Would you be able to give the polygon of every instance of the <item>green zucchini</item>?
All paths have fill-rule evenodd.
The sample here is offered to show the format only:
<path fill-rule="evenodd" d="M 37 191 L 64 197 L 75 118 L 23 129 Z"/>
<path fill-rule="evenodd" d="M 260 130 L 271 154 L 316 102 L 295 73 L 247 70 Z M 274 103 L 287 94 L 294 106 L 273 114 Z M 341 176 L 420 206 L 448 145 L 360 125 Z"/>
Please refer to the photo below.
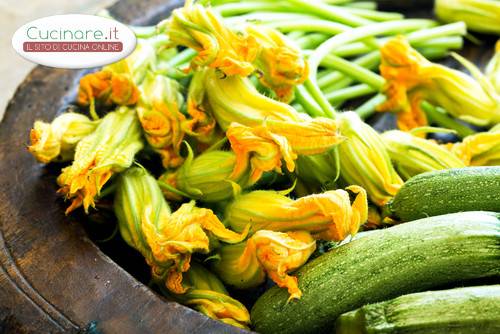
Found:
<path fill-rule="evenodd" d="M 465 168 L 441 170 L 420 174 L 411 178 L 407 181 L 388 205 L 390 215 L 402 221 L 408 221 L 427 217 L 456 212 L 481 210 L 486 211 L 500 212 L 500 167 L 467 167 Z"/>
<path fill-rule="evenodd" d="M 331 330 L 337 317 L 346 312 L 370 303 L 379 302 L 405 294 L 421 291 L 446 284 L 459 283 L 467 280 L 488 277 L 500 278 L 500 214 L 488 212 L 465 212 L 427 218 L 375 231 L 319 256 L 294 273 L 298 279 L 299 287 L 303 294 L 301 299 L 287 302 L 288 294 L 286 290 L 274 287 L 265 292 L 257 301 L 251 312 L 251 318 L 257 332 L 264 333 L 314 333 Z"/>
<path fill-rule="evenodd" d="M 472 287 L 438 291 L 433 291 L 406 295 L 387 301 L 366 305 L 356 310 L 341 315 L 337 320 L 335 328 L 335 334 L 394 334 L 398 333 L 413 334 L 458 334 L 469 333 L 496 334 L 500 333 L 500 285 Z"/>

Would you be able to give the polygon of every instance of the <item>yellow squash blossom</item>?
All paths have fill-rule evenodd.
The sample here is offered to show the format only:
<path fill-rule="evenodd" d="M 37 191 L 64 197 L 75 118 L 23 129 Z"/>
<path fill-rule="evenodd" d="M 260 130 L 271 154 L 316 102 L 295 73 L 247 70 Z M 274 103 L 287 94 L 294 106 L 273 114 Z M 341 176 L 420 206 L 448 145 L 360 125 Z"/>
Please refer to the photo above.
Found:
<path fill-rule="evenodd" d="M 186 118 L 179 110 L 183 101 L 179 90 L 179 86 L 177 82 L 162 75 L 156 75 L 149 71 L 140 87 L 141 92 L 141 98 L 137 108 L 137 113 L 145 134 L 146 139 L 151 146 L 161 155 L 163 164 L 166 168 L 179 166 L 183 160 L 179 152 L 181 143 L 184 137 L 184 132 L 181 127 Z"/>
<path fill-rule="evenodd" d="M 362 121 L 356 113 L 352 112 L 344 112 L 339 115 L 339 125 L 340 131 L 347 139 L 338 145 L 341 173 L 341 177 L 349 184 L 355 184 L 361 186 L 366 190 L 371 201 L 380 206 L 388 202 L 398 191 L 403 184 L 402 180 L 395 170 L 392 164 L 388 153 L 384 143 L 380 135 L 370 126 Z"/>
<path fill-rule="evenodd" d="M 233 174 L 237 175 L 242 173 L 251 166 L 250 182 L 254 183 L 259 180 L 264 172 L 273 171 L 281 172 L 282 158 L 286 163 L 288 171 L 293 171 L 295 167 L 294 160 L 298 157 L 295 153 L 285 137 L 271 133 L 266 126 L 259 126 L 251 128 L 237 123 L 232 123 L 226 133 L 226 135 L 230 142 L 232 149 L 236 155 L 236 162 Z"/>
<path fill-rule="evenodd" d="M 95 114 L 95 102 L 96 100 L 106 106 L 109 106 L 113 104 L 126 106 L 136 104 L 139 98 L 139 92 L 133 81 L 131 76 L 127 73 L 114 72 L 112 68 L 104 68 L 103 70 L 86 75 L 80 80 L 77 101 L 81 106 L 90 106 L 90 110 L 91 114 Z"/>
<path fill-rule="evenodd" d="M 320 187 L 324 187 L 324 189 L 329 189 L 329 188 L 337 178 L 337 173 L 335 165 L 335 155 L 330 151 L 321 154 L 311 155 L 300 155 L 296 161 L 296 170 L 295 172 L 298 178 L 303 181 L 307 186 Z"/>
<path fill-rule="evenodd" d="M 107 114 L 100 122 L 96 129 L 77 144 L 75 152 L 74 160 L 70 166 L 63 168 L 61 173 L 57 180 L 60 187 L 59 192 L 73 201 L 66 211 L 67 214 L 82 205 L 86 212 L 90 206 L 94 206 L 95 197 L 99 194 L 101 189 L 113 174 L 121 172 L 130 167 L 133 162 L 135 154 L 143 148 L 141 129 L 135 111 L 122 106 L 115 111 Z"/>
<path fill-rule="evenodd" d="M 407 130 L 428 124 L 420 105 L 424 100 L 443 108 L 453 116 L 470 123 L 480 126 L 499 123 L 500 119 L 500 100 L 490 83 L 482 78 L 478 70 L 465 60 L 457 55 L 455 57 L 467 67 L 480 80 L 478 81 L 463 72 L 430 62 L 410 46 L 402 36 L 389 40 L 381 49 L 381 63 L 380 70 L 382 75 L 386 80 L 384 91 L 388 100 L 377 108 L 381 111 L 391 111 L 397 113 L 398 125 L 401 130 Z"/>
<path fill-rule="evenodd" d="M 238 288 L 248 288 L 257 286 L 263 282 L 266 274 L 279 286 L 287 288 L 290 295 L 289 299 L 300 298 L 302 294 L 298 287 L 297 278 L 287 274 L 302 266 L 309 258 L 316 248 L 316 243 L 309 233 L 305 231 L 296 231 L 284 233 L 264 230 L 258 231 L 244 243 L 233 245 L 222 246 L 218 253 L 220 258 L 214 262 L 213 267 L 215 271 L 224 282 Z"/>
<path fill-rule="evenodd" d="M 29 152 L 40 162 L 44 163 L 48 163 L 52 161 L 68 161 L 73 159 L 75 147 L 79 141 L 94 131 L 98 123 L 90 120 L 87 116 L 76 113 L 68 112 L 56 117 L 50 124 L 42 121 L 36 121 L 30 133 L 30 144 L 28 147 Z"/>
<path fill-rule="evenodd" d="M 203 77 L 204 89 L 204 107 L 214 116 L 222 130 L 226 131 L 231 123 L 236 122 L 248 126 L 252 126 L 261 125 L 264 120 L 303 121 L 304 119 L 294 108 L 287 104 L 269 98 L 259 93 L 248 78 L 237 76 L 223 77 L 214 70 L 208 69 L 194 74 Z"/>
<path fill-rule="evenodd" d="M 464 138 L 462 142 L 446 145 L 450 150 L 468 166 L 495 166 L 500 165 L 500 127 L 495 127 L 488 132 L 484 132 L 471 135 Z"/>
<path fill-rule="evenodd" d="M 187 110 L 191 118 L 183 123 L 183 129 L 190 135 L 196 138 L 199 142 L 207 144 L 214 144 L 221 136 L 217 131 L 216 122 L 211 113 L 207 111 L 207 106 L 204 105 L 205 101 L 205 95 L 204 76 L 195 74 L 192 79 L 189 85 L 189 89 L 187 97 Z"/>
<path fill-rule="evenodd" d="M 282 232 L 302 230 L 308 231 L 317 239 L 340 241 L 351 235 L 355 235 L 360 226 L 367 220 L 368 208 L 366 191 L 360 187 L 352 185 L 346 188 L 356 195 L 352 204 L 348 192 L 340 189 L 302 197 L 294 200 L 278 192 L 259 190 L 240 195 L 226 208 L 225 217 L 230 227 L 236 231 L 243 231 L 250 224 L 250 232 L 253 233 L 260 230 L 269 230 Z"/>
<path fill-rule="evenodd" d="M 188 155 L 181 167 L 174 172 L 168 172 L 160 177 L 160 181 L 184 193 L 191 198 L 198 199 L 205 202 L 219 202 L 233 197 L 234 187 L 235 183 L 238 187 L 245 188 L 248 186 L 249 170 L 241 170 L 240 173 L 234 173 L 237 159 L 233 152 L 215 150 L 203 153 L 195 157 L 189 147 L 188 149 Z M 166 197 L 175 200 L 181 199 L 179 195 L 168 190 L 164 190 Z"/>
<path fill-rule="evenodd" d="M 496 42 L 495 53 L 492 58 L 487 65 L 486 70 L 486 75 L 494 87 L 497 93 L 500 94 L 500 40 Z"/>
<path fill-rule="evenodd" d="M 196 69 L 203 66 L 207 66 L 221 71 L 227 76 L 236 75 L 247 76 L 254 71 L 254 67 L 252 63 L 257 55 L 258 45 L 255 39 L 247 34 L 243 33 L 236 33 L 224 25 L 222 18 L 215 13 L 210 9 L 198 4 L 192 4 L 192 1 L 188 0 L 183 8 L 175 9 L 170 18 L 159 24 L 160 31 L 165 31 L 172 44 L 187 47 L 193 49 L 198 52 L 197 56 L 191 61 L 191 67 Z"/>
<path fill-rule="evenodd" d="M 231 297 L 220 280 L 215 275 L 198 263 L 193 262 L 188 270 L 184 275 L 182 284 L 185 288 L 186 292 L 182 294 L 174 294 L 168 293 L 168 296 L 183 304 L 191 307 L 211 318 L 225 323 L 234 326 L 247 329 L 250 324 L 250 316 L 248 311 L 245 306 L 235 299 Z"/>
<path fill-rule="evenodd" d="M 295 168 L 295 161 L 298 155 L 312 155 L 326 152 L 342 141 L 342 137 L 339 135 L 336 122 L 330 119 L 318 118 L 299 122 L 291 122 L 267 120 L 261 125 L 250 127 L 236 123 L 232 123 L 227 130 L 226 134 L 236 155 L 237 161 L 234 173 L 239 174 L 250 165 L 251 169 L 250 183 L 253 183 L 260 179 L 263 173 L 269 171 L 276 171 L 281 173 L 282 159 L 286 162 L 287 169 L 292 173 Z"/>
<path fill-rule="evenodd" d="M 250 25 L 245 29 L 249 34 L 255 38 L 260 46 L 260 50 L 255 61 L 255 65 L 260 73 L 259 79 L 262 84 L 274 91 L 279 100 L 289 102 L 293 97 L 294 87 L 302 83 L 307 79 L 308 73 L 308 63 L 304 58 L 299 48 L 296 46 L 281 33 L 275 29 L 269 28 L 264 26 Z"/>
<path fill-rule="evenodd" d="M 191 254 L 197 252 L 208 253 L 210 249 L 210 235 L 226 243 L 238 243 L 245 239 L 247 231 L 238 234 L 227 229 L 219 220 L 211 210 L 196 207 L 194 202 L 186 203 L 173 213 L 164 199 L 156 180 L 142 168 L 133 168 L 121 175 L 114 203 L 115 212 L 118 218 L 120 231 L 125 241 L 140 252 L 145 258 L 152 270 L 153 278 L 164 283 L 169 290 L 175 293 L 182 293 L 186 291 L 182 285 L 183 273 L 189 269 Z"/>
<path fill-rule="evenodd" d="M 83 106 L 90 106 L 91 115 L 95 115 L 95 101 L 99 101 L 100 104 L 107 106 L 114 104 L 119 105 L 132 105 L 137 103 L 139 99 L 139 92 L 137 85 L 141 83 L 149 69 L 153 68 L 156 58 L 156 52 L 154 47 L 149 43 L 139 38 L 136 48 L 132 54 L 126 58 L 117 62 L 103 67 L 103 69 L 97 72 L 85 75 L 80 81 L 77 99 L 78 103 Z"/>
<path fill-rule="evenodd" d="M 429 171 L 453 168 L 460 168 L 465 167 L 465 164 L 453 154 L 435 142 L 433 141 L 418 137 L 410 133 L 396 130 L 392 130 L 382 134 L 382 138 L 385 144 L 390 157 L 397 169 L 400 175 L 407 179 L 415 175 Z"/>
<path fill-rule="evenodd" d="M 492 33 L 500 35 L 500 2 L 497 0 L 436 0 L 434 6 L 435 14 L 442 22 L 451 23 L 462 21 L 466 23 L 468 30 L 476 32 L 487 33 Z"/>

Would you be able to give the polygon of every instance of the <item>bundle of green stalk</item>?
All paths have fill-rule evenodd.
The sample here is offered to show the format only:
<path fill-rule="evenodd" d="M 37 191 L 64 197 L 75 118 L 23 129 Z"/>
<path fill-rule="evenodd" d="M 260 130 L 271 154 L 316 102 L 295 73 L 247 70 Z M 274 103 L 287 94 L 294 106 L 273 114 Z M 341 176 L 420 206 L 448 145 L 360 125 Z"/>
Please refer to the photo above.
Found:
<path fill-rule="evenodd" d="M 454 55 L 475 77 L 428 61 L 448 55 L 450 50 L 461 48 L 466 26 L 461 22 L 442 25 L 428 19 L 405 19 L 401 14 L 376 11 L 373 2 L 293 0 L 289 1 L 213 1 L 187 2 L 155 27 L 134 27 L 138 38 L 137 49 L 127 58 L 81 78 L 77 102 L 89 114 L 68 112 L 49 123 L 37 121 L 32 129 L 29 150 L 41 163 L 67 162 L 57 180 L 62 195 L 70 202 L 67 214 L 82 206 L 87 214 L 103 196 L 112 196 L 121 237 L 144 256 L 155 282 L 166 295 L 213 318 L 242 328 L 250 325 L 250 316 L 244 305 L 230 297 L 224 285 L 238 289 L 259 287 L 268 277 L 287 292 L 289 303 L 303 295 L 296 277 L 290 273 L 304 265 L 316 249 L 317 240 L 339 242 L 356 234 L 360 228 L 377 227 L 382 221 L 394 223 L 396 218 L 382 215 L 407 178 L 429 171 L 470 166 L 497 165 L 500 160 L 500 128 L 492 127 L 500 121 L 500 110 L 498 93 L 499 55 L 494 56 L 485 76 L 464 58 Z M 380 134 L 362 120 L 377 111 L 395 112 L 399 129 Z M 444 144 L 424 138 L 427 132 L 452 131 L 464 138 L 460 143 Z M 365 97 L 365 102 L 354 111 L 340 111 L 346 101 Z M 476 133 L 462 121 L 483 127 L 489 132 Z M 142 160 L 158 162 L 149 170 L 141 166 Z M 431 128 L 432 123 L 448 129 Z"/>

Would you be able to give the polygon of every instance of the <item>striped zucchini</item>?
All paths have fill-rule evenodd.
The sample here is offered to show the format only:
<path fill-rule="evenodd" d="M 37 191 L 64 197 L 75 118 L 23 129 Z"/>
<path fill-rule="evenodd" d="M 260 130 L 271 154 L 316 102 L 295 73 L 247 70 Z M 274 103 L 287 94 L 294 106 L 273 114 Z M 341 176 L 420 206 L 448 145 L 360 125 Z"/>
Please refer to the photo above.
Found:
<path fill-rule="evenodd" d="M 341 315 L 337 320 L 335 328 L 335 334 L 394 334 L 398 333 L 413 334 L 458 334 L 469 333 L 496 334 L 500 333 L 500 285 L 473 287 L 418 293 L 406 295 L 387 301 L 366 305 L 356 310 Z"/>
<path fill-rule="evenodd" d="M 405 294 L 421 291 L 445 284 L 486 277 L 500 277 L 500 222 L 498 213 L 484 212 L 465 212 L 427 218 L 372 232 L 358 239 L 330 251 L 311 261 L 296 272 L 303 296 L 298 300 L 287 302 L 288 294 L 286 290 L 274 286 L 260 297 L 252 309 L 251 316 L 256 331 L 263 333 L 315 333 L 331 329 L 337 317 L 346 312 L 370 303 L 379 302 Z"/>
<path fill-rule="evenodd" d="M 482 210 L 487 211 L 500 212 L 500 167 L 468 167 L 466 168 L 442 170 L 425 173 L 412 177 L 407 181 L 388 205 L 390 215 L 402 221 L 408 221 L 431 216 L 457 212 Z"/>

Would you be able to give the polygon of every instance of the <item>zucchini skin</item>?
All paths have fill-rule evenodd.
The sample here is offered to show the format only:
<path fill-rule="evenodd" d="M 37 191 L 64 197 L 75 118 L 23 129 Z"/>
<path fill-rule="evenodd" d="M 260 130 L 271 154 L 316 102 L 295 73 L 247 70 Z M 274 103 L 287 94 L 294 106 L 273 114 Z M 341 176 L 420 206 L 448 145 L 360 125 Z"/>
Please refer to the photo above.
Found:
<path fill-rule="evenodd" d="M 257 332 L 264 333 L 315 333 L 331 330 L 337 317 L 346 312 L 370 303 L 379 302 L 405 294 L 417 292 L 455 282 L 484 277 L 500 277 L 500 222 L 498 213 L 484 212 L 464 212 L 423 219 L 371 232 L 365 236 L 330 251 L 311 261 L 296 272 L 300 289 L 303 293 L 301 299 L 287 302 L 288 295 L 286 290 L 274 287 L 265 292 L 257 301 L 251 312 L 251 318 Z"/>
<path fill-rule="evenodd" d="M 399 333 L 412 334 L 462 334 L 469 333 L 496 334 L 500 333 L 500 285 L 493 285 L 426 292 L 406 295 L 384 302 L 366 305 L 356 310 L 341 315 L 337 320 L 335 328 L 335 334 L 395 334 Z"/>
<path fill-rule="evenodd" d="M 500 212 L 500 167 L 466 167 L 428 172 L 414 176 L 407 181 L 388 205 L 390 215 L 402 221 L 409 221 L 422 218 L 450 213 L 468 211 L 485 211 Z"/>

